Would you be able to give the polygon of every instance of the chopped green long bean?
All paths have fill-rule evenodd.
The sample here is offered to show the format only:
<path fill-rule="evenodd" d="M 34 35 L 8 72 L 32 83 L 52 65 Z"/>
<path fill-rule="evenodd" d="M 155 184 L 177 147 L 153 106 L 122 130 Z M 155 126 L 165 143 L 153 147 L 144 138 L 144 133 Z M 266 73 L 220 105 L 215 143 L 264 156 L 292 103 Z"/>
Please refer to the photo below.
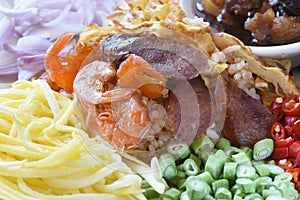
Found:
<path fill-rule="evenodd" d="M 198 174 L 199 174 L 200 170 L 200 166 L 198 166 L 196 162 L 193 159 L 189 158 L 185 160 L 183 164 L 183 168 L 186 174 L 186 175 L 190 176 L 194 176 Z"/>
<path fill-rule="evenodd" d="M 220 189 L 219 187 L 215 193 L 215 198 L 218 199 L 226 200 L 230 200 L 232 199 L 232 195 L 230 191 L 226 188 L 222 187 L 220 187 Z"/>
<path fill-rule="evenodd" d="M 192 176 L 188 177 L 185 184 L 188 195 L 189 195 L 193 198 L 191 199 L 201 199 L 206 195 L 210 193 L 210 187 L 206 182 L 201 180 L 198 176 Z"/>
<path fill-rule="evenodd" d="M 214 148 L 214 144 L 211 139 L 207 136 L 203 136 L 193 142 L 191 145 L 192 150 L 196 153 L 194 154 L 199 154 L 200 151 L 205 150 L 209 150 Z"/>
<path fill-rule="evenodd" d="M 162 199 L 166 198 L 165 199 L 173 200 L 177 200 L 180 199 L 181 193 L 178 189 L 175 188 L 171 188 L 167 190 L 167 191 L 160 195 L 160 198 Z"/>
<path fill-rule="evenodd" d="M 163 153 L 159 158 L 159 162 L 162 168 L 162 174 L 164 178 L 169 179 L 174 178 L 177 174 L 177 170 L 174 157 L 171 154 L 167 153 Z"/>
<path fill-rule="evenodd" d="M 211 156 L 210 156 L 206 162 L 205 167 L 205 171 L 208 171 L 215 179 L 220 177 L 221 174 L 223 170 L 224 162 L 225 164 L 224 160 L 221 159 L 213 155 Z"/>
<path fill-rule="evenodd" d="M 255 168 L 251 166 L 247 165 L 239 165 L 237 169 L 237 170 L 236 174 L 237 178 L 247 178 L 253 180 L 255 178 L 256 172 Z"/>
<path fill-rule="evenodd" d="M 183 159 L 189 156 L 190 154 L 190 150 L 188 145 L 184 142 L 180 141 L 175 141 L 177 142 L 174 142 L 168 145 L 167 150 L 167 152 L 171 154 L 175 159 L 175 160 L 179 159 Z"/>
<path fill-rule="evenodd" d="M 253 159 L 256 160 L 263 160 L 267 158 L 272 154 L 274 147 L 274 141 L 271 139 L 267 138 L 260 141 L 255 144 L 253 150 Z"/>
<path fill-rule="evenodd" d="M 226 179 L 221 179 L 214 181 L 212 184 L 212 191 L 215 193 L 216 192 L 218 188 L 224 188 L 229 189 L 229 181 Z"/>
<path fill-rule="evenodd" d="M 226 147 L 230 147 L 231 145 L 230 139 L 229 141 L 228 139 L 221 137 L 223 138 L 219 138 L 215 145 L 216 148 L 219 149 L 225 149 Z"/>

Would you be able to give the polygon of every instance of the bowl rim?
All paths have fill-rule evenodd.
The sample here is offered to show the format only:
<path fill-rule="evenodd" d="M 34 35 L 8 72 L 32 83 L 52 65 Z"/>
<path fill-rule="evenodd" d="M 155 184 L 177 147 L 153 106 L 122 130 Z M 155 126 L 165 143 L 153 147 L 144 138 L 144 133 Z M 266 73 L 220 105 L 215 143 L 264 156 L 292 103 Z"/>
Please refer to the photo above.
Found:
<path fill-rule="evenodd" d="M 267 46 L 248 46 L 254 54 L 260 57 L 277 58 L 290 58 L 299 55 L 300 57 L 300 42 L 296 42 L 294 43 L 281 45 Z M 195 16 L 193 9 L 194 0 L 180 0 L 180 5 L 183 10 L 187 16 L 187 17 L 192 18 Z"/>

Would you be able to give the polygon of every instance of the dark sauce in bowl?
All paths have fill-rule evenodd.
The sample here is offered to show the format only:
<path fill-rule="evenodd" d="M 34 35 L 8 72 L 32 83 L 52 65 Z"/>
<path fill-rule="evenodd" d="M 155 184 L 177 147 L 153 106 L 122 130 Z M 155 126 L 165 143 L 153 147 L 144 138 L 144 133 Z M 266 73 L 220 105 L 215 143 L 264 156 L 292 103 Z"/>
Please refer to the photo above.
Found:
<path fill-rule="evenodd" d="M 221 12 L 216 15 L 210 14 L 206 12 L 202 4 L 201 0 L 195 0 L 193 5 L 193 9 L 196 16 L 204 18 L 206 21 L 210 22 L 212 31 L 213 33 L 220 32 L 225 32 L 235 36 L 241 40 L 247 45 L 252 46 L 267 46 L 287 44 L 300 41 L 300 31 L 295 31 L 295 37 L 288 36 L 293 28 L 297 26 L 300 30 L 300 0 L 256 0 L 252 1 L 246 0 L 224 0 L 225 3 L 221 9 L 220 7 Z M 256 13 L 264 14 L 268 9 L 272 9 L 275 15 L 274 22 L 280 18 L 284 17 L 294 23 L 290 25 L 290 29 L 282 27 L 280 31 L 284 32 L 285 30 L 287 35 L 280 36 L 280 39 L 275 39 L 271 37 L 266 35 L 265 39 L 258 39 L 253 32 L 245 29 L 245 23 L 253 19 Z M 264 26 L 261 21 L 261 25 L 257 22 L 258 26 Z"/>

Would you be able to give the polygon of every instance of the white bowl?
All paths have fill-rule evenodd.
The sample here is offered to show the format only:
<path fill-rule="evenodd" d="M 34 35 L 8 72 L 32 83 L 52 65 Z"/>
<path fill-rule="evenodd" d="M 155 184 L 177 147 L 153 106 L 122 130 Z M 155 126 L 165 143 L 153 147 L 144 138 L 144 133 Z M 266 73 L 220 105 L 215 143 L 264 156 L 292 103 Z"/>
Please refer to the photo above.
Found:
<path fill-rule="evenodd" d="M 284 45 L 270 46 L 249 46 L 249 47 L 256 56 L 267 58 L 275 58 L 277 59 L 282 58 L 286 58 L 291 59 L 292 63 L 292 67 L 299 66 L 300 66 L 300 42 Z M 180 0 L 180 3 L 182 8 L 188 17 L 193 18 L 195 15 L 193 8 L 195 0 Z"/>

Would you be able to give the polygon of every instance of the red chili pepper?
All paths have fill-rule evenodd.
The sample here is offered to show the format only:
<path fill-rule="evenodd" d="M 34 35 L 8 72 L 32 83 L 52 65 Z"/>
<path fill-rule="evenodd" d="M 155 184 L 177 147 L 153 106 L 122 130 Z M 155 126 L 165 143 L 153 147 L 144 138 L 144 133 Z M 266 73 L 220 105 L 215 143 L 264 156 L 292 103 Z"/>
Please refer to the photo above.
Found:
<path fill-rule="evenodd" d="M 296 120 L 298 121 L 294 122 L 294 125 L 292 127 L 292 131 L 295 135 L 295 136 L 299 141 L 300 137 L 300 120 Z"/>
<path fill-rule="evenodd" d="M 275 141 L 280 140 L 285 138 L 285 130 L 282 124 L 278 122 L 276 122 L 272 125 L 271 130 L 271 135 L 272 137 Z"/>
<path fill-rule="evenodd" d="M 285 132 L 285 137 L 289 137 L 293 135 L 293 133 L 292 126 L 286 125 L 284 126 Z"/>
<path fill-rule="evenodd" d="M 300 117 L 296 117 L 286 116 L 284 118 L 284 125 L 286 125 L 293 126 L 296 121 L 300 119 Z"/>
<path fill-rule="evenodd" d="M 272 159 L 279 160 L 289 158 L 289 147 L 276 147 L 278 148 L 274 148 L 271 156 Z"/>
<path fill-rule="evenodd" d="M 293 181 L 296 183 L 299 183 L 300 177 L 299 178 L 300 174 L 300 168 L 289 168 L 291 169 L 286 169 L 286 173 L 287 172 L 291 173 L 293 177 Z"/>
<path fill-rule="evenodd" d="M 282 111 L 283 111 L 285 115 L 289 116 L 298 117 L 300 116 L 300 96 L 298 95 L 293 95 L 291 96 L 286 98 L 283 103 L 282 106 Z"/>
<path fill-rule="evenodd" d="M 275 99 L 271 104 L 271 105 L 270 109 L 273 115 L 278 122 L 281 118 L 282 118 L 284 114 L 282 110 L 283 98 L 281 97 L 279 97 Z"/>
<path fill-rule="evenodd" d="M 295 141 L 294 144 L 293 142 L 289 148 L 289 153 L 290 157 L 296 158 L 297 155 L 300 150 L 300 141 Z"/>
<path fill-rule="evenodd" d="M 294 142 L 294 138 L 290 137 L 287 138 L 275 141 L 274 142 L 274 146 L 275 148 L 284 147 L 288 147 Z"/>
<path fill-rule="evenodd" d="M 285 159 L 277 160 L 276 163 L 277 165 L 285 169 L 289 169 L 294 168 L 297 166 L 295 159 L 291 158 L 287 158 Z"/>

